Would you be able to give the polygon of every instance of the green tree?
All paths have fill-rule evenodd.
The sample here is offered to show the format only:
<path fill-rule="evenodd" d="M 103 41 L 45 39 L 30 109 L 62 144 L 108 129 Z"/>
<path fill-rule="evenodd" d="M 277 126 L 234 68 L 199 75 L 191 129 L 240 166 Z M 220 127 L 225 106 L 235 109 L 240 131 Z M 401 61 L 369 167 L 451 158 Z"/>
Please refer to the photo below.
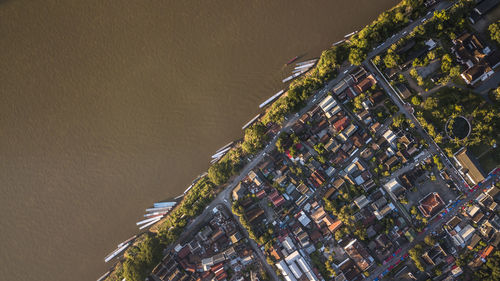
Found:
<path fill-rule="evenodd" d="M 492 40 L 497 41 L 497 43 L 500 43 L 500 21 L 497 21 L 497 22 L 490 24 L 489 28 L 488 26 L 488 31 L 490 32 L 490 36 Z"/>
<path fill-rule="evenodd" d="M 460 66 L 456 65 L 458 66 L 451 67 L 450 70 L 449 75 L 452 77 L 458 77 L 460 74 Z"/>
<path fill-rule="evenodd" d="M 386 56 L 384 58 L 384 63 L 387 68 L 393 68 L 397 66 L 398 65 L 399 57 L 398 55 L 392 52 L 388 52 Z"/>
<path fill-rule="evenodd" d="M 397 128 L 401 127 L 402 124 L 406 121 L 406 117 L 402 114 L 401 114 L 399 115 L 398 115 L 394 117 L 393 118 L 393 126 Z"/>
<path fill-rule="evenodd" d="M 231 167 L 230 167 L 228 162 L 224 161 L 222 161 L 216 163 L 209 167 L 208 172 L 208 176 L 212 182 L 216 184 L 216 185 L 220 185 L 224 183 L 228 180 L 231 175 Z"/>
<path fill-rule="evenodd" d="M 427 55 L 427 58 L 431 61 L 435 59 L 436 57 L 436 51 L 434 50 L 430 51 L 429 51 Z"/>
<path fill-rule="evenodd" d="M 128 252 L 133 254 L 127 257 L 123 265 L 123 275 L 127 280 L 136 281 L 143 281 L 149 274 L 153 268 L 160 261 L 161 257 L 161 248 L 158 240 L 155 236 L 151 235 L 146 235 L 143 241 L 139 242 L 137 245 L 132 247 Z"/>
<path fill-rule="evenodd" d="M 416 95 L 412 97 L 411 102 L 413 105 L 417 106 L 421 104 L 422 102 L 422 98 L 420 96 Z"/>
<path fill-rule="evenodd" d="M 359 48 L 355 47 L 353 47 L 350 52 L 349 55 L 349 62 L 354 65 L 361 65 L 361 64 L 366 58 L 366 52 Z"/>
<path fill-rule="evenodd" d="M 434 155 L 433 157 L 433 161 L 436 166 L 438 170 L 442 170 L 444 167 L 444 166 L 441 161 L 438 155 Z"/>
<path fill-rule="evenodd" d="M 491 254 L 490 255 L 487 259 L 487 262 L 482 265 L 479 269 L 474 272 L 474 276 L 476 280 L 493 281 L 500 280 L 500 252 L 499 250 L 495 250 L 495 252 Z"/>
<path fill-rule="evenodd" d="M 288 142 L 289 136 L 287 133 L 283 132 L 281 132 L 275 144 L 276 147 L 279 152 L 282 153 L 287 149 L 286 144 Z"/>
<path fill-rule="evenodd" d="M 318 73 L 321 77 L 325 77 L 329 75 L 335 71 L 337 69 L 338 65 L 337 51 L 338 49 L 337 47 L 333 47 L 329 49 L 324 51 L 323 51 L 318 62 L 317 68 L 318 72 Z"/>
<path fill-rule="evenodd" d="M 260 122 L 257 122 L 245 130 L 244 140 L 242 144 L 242 148 L 245 153 L 252 154 L 259 150 L 263 147 L 266 140 L 266 128 L 264 124 Z"/>
<path fill-rule="evenodd" d="M 417 71 L 416 68 L 412 68 L 409 73 L 410 73 L 411 76 L 415 78 L 417 78 L 419 76 Z"/>
<path fill-rule="evenodd" d="M 418 269 L 423 272 L 425 270 L 423 265 L 420 259 L 420 257 L 422 254 L 422 246 L 419 244 L 418 244 L 408 251 L 408 253 L 410 257 L 413 261 Z"/>
<path fill-rule="evenodd" d="M 434 246 L 436 243 L 435 239 L 429 235 L 425 236 L 424 240 L 425 244 L 427 244 L 429 246 Z"/>
<path fill-rule="evenodd" d="M 435 97 L 430 97 L 426 98 L 422 105 L 424 110 L 431 110 L 435 108 L 437 108 L 438 104 L 438 99 Z"/>
<path fill-rule="evenodd" d="M 441 68 L 442 72 L 447 73 L 449 72 L 452 66 L 451 63 L 452 63 L 452 59 L 450 55 L 448 54 L 444 54 L 441 60 Z"/>

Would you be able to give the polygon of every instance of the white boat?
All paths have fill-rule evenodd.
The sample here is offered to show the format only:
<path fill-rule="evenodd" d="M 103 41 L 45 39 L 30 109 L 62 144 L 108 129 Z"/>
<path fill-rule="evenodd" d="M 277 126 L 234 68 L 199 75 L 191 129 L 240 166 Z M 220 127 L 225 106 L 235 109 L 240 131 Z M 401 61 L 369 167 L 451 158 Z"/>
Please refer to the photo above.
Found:
<path fill-rule="evenodd" d="M 274 95 L 259 105 L 259 108 L 263 108 L 264 107 L 271 102 L 280 96 L 284 93 L 284 90 L 281 90 Z"/>
<path fill-rule="evenodd" d="M 296 66 L 299 66 L 308 64 L 313 63 L 317 61 L 317 59 L 313 59 L 306 61 L 297 63 Z"/>
<path fill-rule="evenodd" d="M 343 39 L 341 40 L 336 42 L 332 44 L 332 46 L 336 46 L 346 41 L 347 40 Z"/>
<path fill-rule="evenodd" d="M 212 159 L 220 159 L 228 152 L 224 152 L 226 153 L 223 153 L 212 156 Z"/>
<path fill-rule="evenodd" d="M 145 224 L 158 219 L 159 218 L 160 218 L 164 215 L 159 214 L 161 215 L 156 215 L 151 218 L 150 218 L 137 222 L 136 225 L 140 225 Z"/>
<path fill-rule="evenodd" d="M 176 202 L 157 202 L 159 203 L 155 203 L 152 205 L 156 208 L 167 207 L 172 207 L 176 205 Z"/>
<path fill-rule="evenodd" d="M 173 207 L 162 207 L 158 208 L 150 208 L 146 209 L 146 212 L 152 212 L 167 211 L 171 209 Z"/>
<path fill-rule="evenodd" d="M 102 281 L 112 272 L 110 271 L 107 272 L 97 279 L 97 281 Z"/>
<path fill-rule="evenodd" d="M 282 80 L 283 83 L 285 83 L 293 79 L 294 78 L 298 77 L 300 75 L 294 74 Z"/>
<path fill-rule="evenodd" d="M 216 158 L 220 155 L 223 155 L 231 149 L 231 147 L 229 147 L 221 151 L 216 153 L 217 154 L 212 155 L 212 158 Z"/>
<path fill-rule="evenodd" d="M 308 71 L 306 70 L 299 72 L 288 77 L 282 80 L 283 83 L 285 83 L 301 75 L 306 72 Z"/>
<path fill-rule="evenodd" d="M 145 214 L 144 217 L 152 217 L 158 215 L 163 215 L 169 212 L 167 211 L 158 211 L 160 212 L 156 212 Z"/>
<path fill-rule="evenodd" d="M 186 194 L 194 185 L 194 183 L 192 184 L 185 190 L 183 194 Z"/>
<path fill-rule="evenodd" d="M 177 200 L 183 197 L 185 195 L 183 194 L 180 195 L 174 198 L 174 200 Z"/>
<path fill-rule="evenodd" d="M 115 257 L 127 248 L 130 244 L 130 242 L 122 246 L 117 249 L 107 256 L 105 258 L 105 262 L 107 262 L 114 258 Z"/>
<path fill-rule="evenodd" d="M 228 147 L 229 147 L 235 142 L 231 142 L 227 144 L 216 151 L 216 153 L 221 151 L 227 148 Z"/>
<path fill-rule="evenodd" d="M 359 31 L 355 31 L 353 32 L 352 32 L 348 34 L 347 34 L 343 37 L 347 38 L 350 37 L 358 32 Z"/>
<path fill-rule="evenodd" d="M 307 64 L 295 67 L 294 69 L 297 70 L 303 70 L 304 68 L 308 68 L 313 66 L 315 63 L 316 62 L 308 64 Z"/>
<path fill-rule="evenodd" d="M 212 155 L 211 158 L 214 159 L 219 159 L 227 153 L 227 151 L 222 151 L 224 152 L 221 152 L 217 154 Z"/>
<path fill-rule="evenodd" d="M 121 243 L 116 246 L 119 248 L 124 245 L 130 242 L 136 238 L 138 236 L 136 235 L 133 236 Z"/>
<path fill-rule="evenodd" d="M 243 131 L 244 130 L 257 120 L 259 118 L 261 114 L 259 114 L 257 115 L 242 127 Z"/>
<path fill-rule="evenodd" d="M 138 228 L 141 230 L 150 226 L 156 223 L 161 220 L 161 217 L 159 217 L 154 220 Z"/>

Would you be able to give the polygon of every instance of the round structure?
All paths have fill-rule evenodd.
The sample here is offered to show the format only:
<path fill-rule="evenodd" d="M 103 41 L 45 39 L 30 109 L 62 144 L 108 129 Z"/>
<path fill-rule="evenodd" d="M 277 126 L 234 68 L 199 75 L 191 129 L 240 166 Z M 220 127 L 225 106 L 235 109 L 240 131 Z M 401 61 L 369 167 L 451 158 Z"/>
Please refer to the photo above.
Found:
<path fill-rule="evenodd" d="M 448 136 L 453 139 L 458 138 L 459 140 L 463 140 L 468 137 L 471 131 L 471 125 L 468 120 L 464 117 L 463 116 L 459 116 L 454 118 L 450 118 L 446 124 L 446 125 L 445 129 Z"/>

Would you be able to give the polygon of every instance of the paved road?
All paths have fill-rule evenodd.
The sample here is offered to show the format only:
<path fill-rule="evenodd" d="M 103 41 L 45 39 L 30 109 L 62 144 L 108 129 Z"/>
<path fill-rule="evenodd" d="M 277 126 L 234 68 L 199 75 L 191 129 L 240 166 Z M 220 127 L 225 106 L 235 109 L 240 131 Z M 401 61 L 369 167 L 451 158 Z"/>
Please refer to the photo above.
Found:
<path fill-rule="evenodd" d="M 468 189 L 463 178 L 459 173 L 451 162 L 446 156 L 438 145 L 434 141 L 426 132 L 411 111 L 413 111 L 411 107 L 406 103 L 403 102 L 398 95 L 395 90 L 387 81 L 377 68 L 375 68 L 371 62 L 365 62 L 364 66 L 371 71 L 375 75 L 376 79 L 393 101 L 400 109 L 403 114 L 416 125 L 416 129 L 429 145 L 429 149 L 432 154 L 436 154 L 440 157 L 441 161 L 451 174 L 450 174 L 454 181 L 460 189 L 465 193 Z"/>
<path fill-rule="evenodd" d="M 182 236 L 195 230 L 210 214 L 217 205 L 222 204 L 230 209 L 231 207 L 231 192 L 241 180 L 243 180 L 247 175 L 274 147 L 280 133 L 285 132 L 289 132 L 291 127 L 298 119 L 301 116 L 317 104 L 317 102 L 326 96 L 328 90 L 345 78 L 345 74 L 356 68 L 351 65 L 339 70 L 340 75 L 326 84 L 323 88 L 315 93 L 309 100 L 306 106 L 298 113 L 288 119 L 275 137 L 267 144 L 265 148 L 252 158 L 245 166 L 237 177 L 233 178 L 223 191 L 219 193 L 215 199 L 209 204 L 202 214 L 189 223 Z M 378 46 L 368 54 L 367 59 L 364 64 L 370 70 L 375 73 L 374 68 L 368 62 L 369 60 L 408 33 L 415 27 L 431 17 L 431 12 L 421 19 L 412 23 L 400 32 L 387 40 L 382 44 Z M 257 246 L 256 252 L 258 256 L 264 264 L 267 264 L 264 255 Z M 273 280 L 279 280 L 275 272 L 266 267 L 267 270 Z M 409 114 L 401 103 L 397 101 L 397 104 L 405 115 Z M 446 4 L 442 3 L 440 7 L 445 8 Z M 388 93 L 392 92 L 386 89 Z M 393 95 L 390 96 L 394 99 Z"/>
<path fill-rule="evenodd" d="M 455 206 L 447 208 L 449 211 L 436 220 L 431 221 L 429 225 L 425 228 L 423 232 L 419 233 L 415 239 L 410 243 L 402 247 L 400 252 L 388 262 L 384 265 L 377 267 L 375 271 L 366 280 L 370 281 L 380 277 L 379 276 L 391 266 L 395 266 L 398 261 L 412 248 L 417 244 L 424 240 L 425 236 L 429 235 L 439 228 L 443 227 L 444 223 L 456 215 L 459 210 L 466 204 L 478 196 L 483 190 L 482 188 L 477 188 L 476 190 L 467 194 L 466 198 L 460 200 Z M 492 178 L 487 182 L 492 182 L 493 180 Z"/>
<path fill-rule="evenodd" d="M 211 214 L 212 210 L 218 205 L 223 205 L 230 209 L 232 200 L 231 196 L 232 190 L 236 187 L 238 183 L 242 181 L 253 168 L 255 168 L 274 147 L 280 133 L 285 132 L 289 132 L 293 124 L 305 113 L 318 103 L 318 101 L 325 97 L 330 89 L 344 78 L 346 73 L 355 68 L 352 66 L 348 66 L 340 70 L 340 75 L 335 79 L 326 84 L 322 89 L 317 91 L 309 100 L 306 106 L 299 112 L 288 119 L 280 130 L 272 140 L 266 145 L 264 149 L 254 156 L 249 163 L 248 162 L 237 177 L 231 179 L 229 183 L 206 208 L 203 213 L 190 222 L 185 229 L 181 237 L 186 236 L 202 225 Z M 249 239 L 257 255 L 262 260 L 263 264 L 267 264 L 266 260 L 264 255 L 253 240 Z M 273 280 L 279 280 L 273 269 L 268 265 L 266 269 Z M 237 217 L 235 217 L 241 228 L 244 229 L 241 225 Z M 245 234 L 248 238 L 248 234 L 245 229 Z"/>
<path fill-rule="evenodd" d="M 380 181 L 383 185 L 391 180 L 396 178 L 414 168 L 417 163 L 422 159 L 424 159 L 430 156 L 431 155 L 429 151 L 425 150 L 418 159 L 416 158 L 411 162 L 408 163 L 403 167 L 394 172 L 388 177 L 385 178 Z M 404 217 L 409 225 L 412 226 L 413 224 L 412 218 L 404 206 L 402 206 L 393 193 L 389 192 L 388 192 L 390 196 L 391 201 L 392 201 L 399 211 Z"/>

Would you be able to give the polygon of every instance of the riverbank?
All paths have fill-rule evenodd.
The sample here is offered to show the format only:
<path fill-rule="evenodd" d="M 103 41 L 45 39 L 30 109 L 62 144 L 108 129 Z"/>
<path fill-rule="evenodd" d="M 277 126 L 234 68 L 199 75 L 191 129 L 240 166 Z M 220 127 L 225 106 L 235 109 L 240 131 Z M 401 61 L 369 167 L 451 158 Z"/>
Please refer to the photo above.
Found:
<path fill-rule="evenodd" d="M 382 42 L 394 32 L 403 27 L 411 18 L 419 16 L 418 10 L 410 8 L 410 13 L 406 15 L 400 11 L 407 11 L 408 7 L 403 3 L 383 14 L 373 23 L 362 30 L 349 41 L 331 48 L 323 52 L 315 68 L 306 75 L 291 83 L 287 93 L 273 103 L 266 111 L 262 118 L 247 129 L 243 140 L 217 163 L 209 168 L 206 183 L 211 182 L 209 186 L 200 187 L 198 192 L 204 192 L 205 196 L 214 196 L 213 190 L 215 185 L 222 186 L 232 177 L 239 173 L 244 163 L 246 157 L 250 157 L 263 148 L 265 143 L 273 135 L 267 134 L 272 126 L 281 126 L 288 116 L 304 106 L 309 97 L 327 82 L 336 76 L 339 66 L 347 59 L 353 64 L 360 64 L 364 59 L 369 51 L 377 44 Z M 159 227 L 156 238 L 164 245 L 168 244 L 176 240 L 189 218 L 196 217 L 203 209 L 197 209 L 208 204 L 204 199 L 208 197 L 190 196 L 197 205 L 192 214 L 185 216 L 179 212 L 172 213 Z M 144 273 L 152 265 L 130 258 L 125 259 L 124 268 L 124 276 L 129 277 L 136 276 L 132 273 Z M 370 38 L 370 34 L 384 30 L 385 35 L 377 39 Z M 134 250 L 138 249 L 139 253 L 150 251 L 139 244 Z M 187 194 L 197 194 L 191 191 Z"/>

